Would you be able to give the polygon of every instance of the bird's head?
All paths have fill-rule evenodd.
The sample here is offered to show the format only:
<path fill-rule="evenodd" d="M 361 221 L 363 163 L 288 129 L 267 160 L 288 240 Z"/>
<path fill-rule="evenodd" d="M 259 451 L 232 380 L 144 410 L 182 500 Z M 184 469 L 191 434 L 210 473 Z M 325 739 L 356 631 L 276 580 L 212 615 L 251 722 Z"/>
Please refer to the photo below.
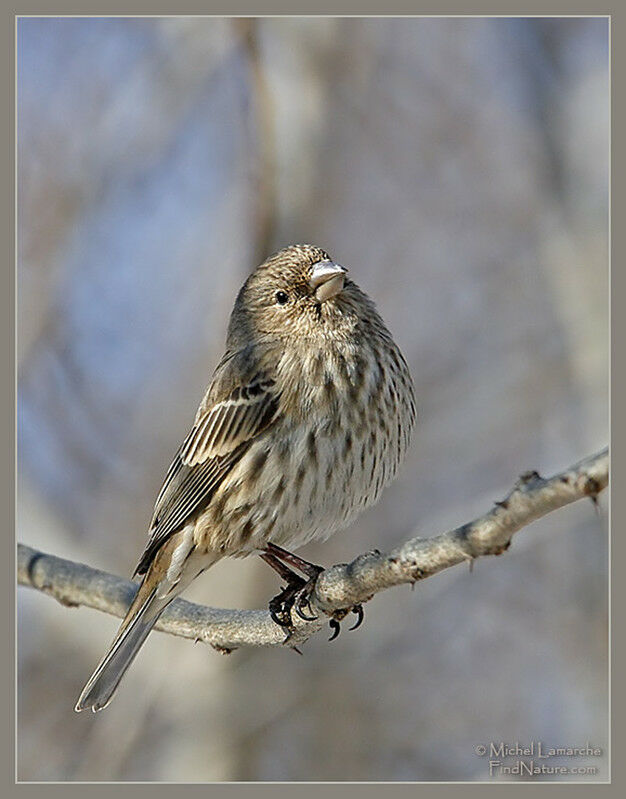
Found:
<path fill-rule="evenodd" d="M 286 342 L 332 335 L 350 310 L 349 295 L 354 284 L 346 278 L 347 269 L 334 261 L 323 249 L 310 245 L 303 244 L 289 246 L 272 255 L 251 274 L 240 291 L 234 308 L 228 338 L 249 340 L 259 336 L 274 338 Z"/>

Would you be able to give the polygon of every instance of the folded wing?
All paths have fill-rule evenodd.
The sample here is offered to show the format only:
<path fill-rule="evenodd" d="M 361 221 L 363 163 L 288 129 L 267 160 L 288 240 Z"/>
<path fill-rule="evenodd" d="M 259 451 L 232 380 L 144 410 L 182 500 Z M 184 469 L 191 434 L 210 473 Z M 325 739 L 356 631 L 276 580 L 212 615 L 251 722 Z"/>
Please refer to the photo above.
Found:
<path fill-rule="evenodd" d="M 194 425 L 173 460 L 156 501 L 148 543 L 134 573 L 144 574 L 156 552 L 169 536 L 180 528 L 194 512 L 206 507 L 225 478 L 255 438 L 274 421 L 278 408 L 278 398 L 273 380 L 257 376 L 245 384 L 234 386 L 223 399 L 202 405 L 198 412 Z"/>

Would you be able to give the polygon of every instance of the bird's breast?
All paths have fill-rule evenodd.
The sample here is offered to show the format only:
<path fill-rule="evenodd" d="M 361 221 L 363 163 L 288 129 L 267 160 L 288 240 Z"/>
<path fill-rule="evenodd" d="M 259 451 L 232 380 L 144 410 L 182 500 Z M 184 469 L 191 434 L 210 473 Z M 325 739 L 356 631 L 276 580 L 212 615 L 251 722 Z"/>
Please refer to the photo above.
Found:
<path fill-rule="evenodd" d="M 285 378 L 282 382 L 282 407 L 274 424 L 254 442 L 217 493 L 203 517 L 206 530 L 224 545 L 226 554 L 242 554 L 262 547 L 269 541 L 295 548 L 313 539 L 323 539 L 350 523 L 361 510 L 376 501 L 383 489 L 394 477 L 408 446 L 415 416 L 412 384 L 403 360 L 390 352 L 338 347 L 326 353 L 310 353 L 296 363 L 289 353 L 284 354 Z"/>

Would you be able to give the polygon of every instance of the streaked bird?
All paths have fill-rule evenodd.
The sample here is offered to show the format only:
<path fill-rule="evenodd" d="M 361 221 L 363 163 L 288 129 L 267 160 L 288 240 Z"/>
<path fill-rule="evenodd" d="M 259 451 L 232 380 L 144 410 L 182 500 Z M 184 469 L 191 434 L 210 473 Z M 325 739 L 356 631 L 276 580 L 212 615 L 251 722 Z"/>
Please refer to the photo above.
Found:
<path fill-rule="evenodd" d="M 416 416 L 413 386 L 407 364 L 371 300 L 323 250 L 310 244 L 285 247 L 265 261 L 249 276 L 237 296 L 228 330 L 225 354 L 216 368 L 190 430 L 170 466 L 155 504 L 147 544 L 133 575 L 142 575 L 140 587 L 112 644 L 81 693 L 75 709 L 98 711 L 108 704 L 127 669 L 165 607 L 199 575 L 224 556 L 241 557 L 257 552 L 287 580 L 287 586 L 269 605 L 274 619 L 289 630 L 292 609 L 303 615 L 320 569 L 287 551 L 313 540 L 323 540 L 347 525 L 365 508 L 373 504 L 396 474 L 408 447 Z M 307 579 L 298 576 L 291 567 L 301 570 Z"/>

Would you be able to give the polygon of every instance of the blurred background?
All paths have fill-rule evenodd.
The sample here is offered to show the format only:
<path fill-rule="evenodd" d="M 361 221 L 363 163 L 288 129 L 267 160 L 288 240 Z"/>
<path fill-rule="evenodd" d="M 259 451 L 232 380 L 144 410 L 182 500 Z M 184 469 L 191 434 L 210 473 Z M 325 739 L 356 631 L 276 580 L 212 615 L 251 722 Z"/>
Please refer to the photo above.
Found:
<path fill-rule="evenodd" d="M 437 18 L 87 19 L 22 18 L 18 22 L 19 384 L 19 541 L 43 550 L 128 577 L 143 546 L 154 499 L 223 348 L 228 317 L 236 292 L 251 269 L 278 247 L 304 240 L 327 248 L 374 299 L 409 361 L 417 388 L 419 424 L 409 458 L 382 500 L 342 534 L 300 553 L 328 566 L 375 547 L 388 549 L 413 535 L 431 536 L 483 513 L 529 468 L 548 475 L 603 447 L 608 441 L 608 21 L 601 18 Z M 329 643 L 323 634 L 306 644 L 303 658 L 288 650 L 240 650 L 225 658 L 206 646 L 152 633 L 108 710 L 96 716 L 72 711 L 78 694 L 120 622 L 90 609 L 69 609 L 32 590 L 18 589 L 18 780 L 246 781 L 251 780 L 488 780 L 487 762 L 473 751 L 480 742 L 542 740 L 546 746 L 607 746 L 607 498 L 601 497 L 599 514 L 585 501 L 557 512 L 517 535 L 507 555 L 448 570 L 416 587 L 390 590 L 367 604 L 364 626 Z M 253 557 L 219 564 L 185 594 L 188 599 L 222 607 L 263 608 L 280 586 L 272 570 Z M 585 762 L 609 778 L 605 755 Z"/>

